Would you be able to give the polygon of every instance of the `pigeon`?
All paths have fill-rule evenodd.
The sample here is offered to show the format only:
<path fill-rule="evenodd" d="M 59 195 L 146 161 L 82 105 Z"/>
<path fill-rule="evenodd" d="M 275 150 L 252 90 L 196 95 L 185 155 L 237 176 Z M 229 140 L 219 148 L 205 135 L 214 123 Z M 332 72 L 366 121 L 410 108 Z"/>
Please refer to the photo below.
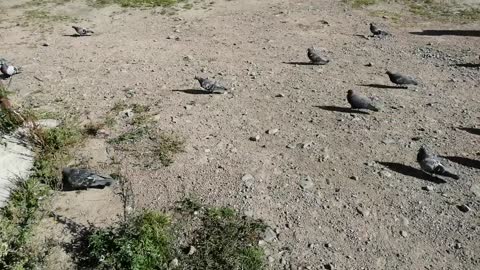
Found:
<path fill-rule="evenodd" d="M 6 76 L 9 77 L 14 75 L 17 74 L 21 73 L 22 69 L 20 67 L 16 67 L 8 64 L 6 63 L 2 63 L 0 67 L 0 72 Z"/>
<path fill-rule="evenodd" d="M 385 31 L 378 28 L 377 26 L 372 23 L 370 23 L 370 29 L 371 33 L 375 36 L 384 36 L 389 35 L 389 33 Z"/>
<path fill-rule="evenodd" d="M 377 107 L 372 104 L 372 100 L 364 96 L 359 95 L 353 92 L 355 91 L 351 90 L 348 90 L 347 95 L 347 100 L 350 104 L 352 109 L 365 109 L 375 111 L 380 111 Z"/>
<path fill-rule="evenodd" d="M 109 176 L 102 176 L 95 173 L 86 169 L 68 168 L 64 168 L 62 171 L 63 181 L 64 185 L 64 189 L 69 190 L 74 190 L 92 188 L 100 188 L 102 189 L 107 186 L 111 186 L 115 180 Z"/>
<path fill-rule="evenodd" d="M 409 76 L 403 75 L 399 73 L 395 73 L 388 71 L 386 71 L 386 74 L 388 74 L 390 81 L 395 84 L 400 85 L 418 85 L 418 82 L 413 78 Z"/>
<path fill-rule="evenodd" d="M 74 28 L 75 30 L 78 34 L 78 35 L 83 36 L 88 36 L 86 35 L 91 34 L 95 33 L 91 30 L 78 26 L 72 26 L 73 30 Z"/>
<path fill-rule="evenodd" d="M 426 146 L 421 146 L 417 154 L 417 161 L 423 171 L 432 175 L 436 175 L 449 177 L 457 180 L 461 178 L 460 177 L 452 172 L 441 164 L 437 157 L 428 153 L 425 147 Z"/>
<path fill-rule="evenodd" d="M 307 55 L 312 64 L 319 65 L 324 65 L 328 63 L 329 63 L 330 60 L 320 55 L 320 51 L 314 47 L 311 47 L 307 49 Z"/>
<path fill-rule="evenodd" d="M 202 88 L 210 93 L 214 93 L 219 94 L 225 93 L 227 89 L 216 82 L 207 78 L 203 78 L 198 76 L 193 77 L 200 83 L 200 85 Z"/>

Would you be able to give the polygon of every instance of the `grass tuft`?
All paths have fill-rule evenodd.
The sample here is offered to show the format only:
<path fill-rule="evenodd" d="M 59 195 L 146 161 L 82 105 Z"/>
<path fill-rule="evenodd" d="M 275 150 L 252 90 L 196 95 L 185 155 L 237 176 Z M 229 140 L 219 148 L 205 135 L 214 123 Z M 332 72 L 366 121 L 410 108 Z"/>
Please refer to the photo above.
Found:
<path fill-rule="evenodd" d="M 92 234 L 89 238 L 89 245 L 90 255 L 97 260 L 99 269 L 166 269 L 165 265 L 169 262 L 173 255 L 169 230 L 170 220 L 167 216 L 151 211 L 147 211 L 136 216 L 131 217 L 128 221 L 118 225 L 104 229 L 100 229 Z"/>
<path fill-rule="evenodd" d="M 30 248 L 31 230 L 37 223 L 41 217 L 41 212 L 37 211 L 43 206 L 51 191 L 48 186 L 42 183 L 37 178 L 31 178 L 25 181 L 18 181 L 18 187 L 11 193 L 9 203 L 0 210 L 0 269 L 34 269 L 42 258 L 41 250 Z"/>
<path fill-rule="evenodd" d="M 168 134 L 164 133 L 159 135 L 157 140 L 157 144 L 153 148 L 153 154 L 158 157 L 160 161 L 163 166 L 168 166 L 172 164 L 174 155 L 181 152 L 184 152 L 185 146 L 185 140 L 174 134 Z"/>

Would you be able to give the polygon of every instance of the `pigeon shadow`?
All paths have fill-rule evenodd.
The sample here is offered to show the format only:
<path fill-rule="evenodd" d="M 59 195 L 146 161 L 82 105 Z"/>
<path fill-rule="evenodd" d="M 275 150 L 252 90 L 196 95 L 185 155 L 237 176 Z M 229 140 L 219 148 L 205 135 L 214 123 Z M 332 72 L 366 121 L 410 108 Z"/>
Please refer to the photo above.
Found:
<path fill-rule="evenodd" d="M 408 87 L 404 86 L 394 86 L 390 85 L 376 84 L 361 84 L 358 86 L 371 87 L 375 88 L 390 89 L 408 89 Z"/>
<path fill-rule="evenodd" d="M 58 223 L 62 224 L 72 237 L 71 241 L 61 243 L 61 245 L 66 252 L 71 255 L 75 262 L 79 268 L 77 269 L 93 269 L 97 265 L 97 261 L 89 254 L 89 249 L 88 247 L 90 238 L 97 229 L 89 222 L 88 226 L 77 222 L 72 219 L 59 215 L 53 213 L 49 215 Z"/>
<path fill-rule="evenodd" d="M 459 128 L 459 129 L 475 135 L 480 135 L 480 129 L 474 128 L 461 128 L 463 127 Z"/>
<path fill-rule="evenodd" d="M 380 164 L 395 172 L 408 176 L 434 183 L 439 184 L 446 183 L 446 181 L 440 178 L 433 176 L 430 175 L 424 172 L 423 171 L 410 166 L 404 165 L 399 163 L 387 162 L 376 162 Z"/>
<path fill-rule="evenodd" d="M 324 110 L 325 110 L 329 111 L 347 113 L 365 114 L 369 114 L 368 112 L 360 111 L 362 110 L 357 110 L 350 108 L 346 107 L 328 106 L 313 106 Z"/>
<path fill-rule="evenodd" d="M 313 66 L 326 65 L 324 64 L 318 64 L 311 62 L 282 62 L 283 64 L 296 65 L 309 65 Z"/>
<path fill-rule="evenodd" d="M 455 64 L 455 66 L 461 67 L 472 68 L 476 68 L 480 67 L 480 64 L 468 63 L 461 63 L 459 64 Z"/>
<path fill-rule="evenodd" d="M 65 34 L 62 36 L 69 37 L 79 37 L 92 36 L 90 35 L 86 35 L 72 34 Z"/>
<path fill-rule="evenodd" d="M 0 74 L 0 80 L 5 80 L 10 78 L 11 76 L 4 74 Z"/>
<path fill-rule="evenodd" d="M 414 35 L 429 36 L 441 36 L 445 35 L 456 36 L 465 36 L 480 37 L 480 31 L 478 30 L 423 30 L 420 32 L 411 32 L 409 33 Z"/>
<path fill-rule="evenodd" d="M 452 162 L 468 167 L 474 168 L 476 169 L 480 169 L 480 161 L 471 159 L 470 158 L 454 156 L 440 156 Z"/>
<path fill-rule="evenodd" d="M 198 95 L 207 95 L 212 94 L 209 92 L 204 90 L 194 89 L 184 89 L 182 90 L 171 90 L 174 92 L 182 92 L 187 94 Z"/>

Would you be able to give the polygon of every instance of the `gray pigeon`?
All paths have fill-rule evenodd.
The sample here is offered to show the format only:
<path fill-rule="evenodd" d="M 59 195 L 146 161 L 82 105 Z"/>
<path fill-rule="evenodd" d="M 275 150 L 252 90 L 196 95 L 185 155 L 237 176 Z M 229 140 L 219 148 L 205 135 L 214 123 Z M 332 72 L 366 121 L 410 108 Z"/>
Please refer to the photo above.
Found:
<path fill-rule="evenodd" d="M 109 176 L 102 176 L 95 173 L 86 169 L 68 168 L 64 168 L 62 172 L 63 179 L 64 189 L 69 190 L 74 190 L 92 188 L 103 188 L 107 186 L 114 184 L 115 180 Z"/>
<path fill-rule="evenodd" d="M 395 84 L 400 85 L 418 85 L 418 82 L 413 78 L 409 76 L 400 74 L 401 73 L 395 73 L 388 71 L 386 71 L 386 74 L 388 74 L 390 81 Z"/>
<path fill-rule="evenodd" d="M 329 63 L 330 60 L 320 55 L 320 51 L 316 48 L 315 47 L 311 47 L 307 49 L 307 56 L 311 62 L 312 64 L 319 65 L 324 65 L 328 63 Z"/>
<path fill-rule="evenodd" d="M 372 100 L 364 96 L 359 95 L 353 92 L 355 91 L 351 90 L 348 90 L 347 95 L 347 100 L 350 104 L 352 109 L 365 109 L 375 111 L 380 111 L 377 107 L 372 104 Z"/>
<path fill-rule="evenodd" d="M 226 88 L 220 85 L 216 82 L 207 78 L 203 78 L 198 76 L 193 77 L 200 83 L 200 85 L 202 88 L 210 93 L 221 94 L 225 93 L 227 90 Z"/>
<path fill-rule="evenodd" d="M 385 31 L 380 29 L 375 25 L 372 23 L 370 23 L 370 29 L 371 33 L 375 36 L 385 36 L 390 35 L 389 33 Z"/>
<path fill-rule="evenodd" d="M 88 34 L 92 34 L 95 33 L 91 30 L 87 29 L 83 27 L 77 26 L 72 26 L 72 28 L 76 31 L 78 35 L 83 36 L 87 36 Z"/>
<path fill-rule="evenodd" d="M 8 64 L 6 63 L 2 63 L 0 67 L 0 72 L 6 76 L 9 77 L 14 75 L 17 74 L 21 73 L 21 69 L 22 70 L 20 67 L 16 67 Z"/>
<path fill-rule="evenodd" d="M 436 175 L 449 177 L 458 180 L 460 177 L 452 172 L 441 164 L 437 157 L 428 153 L 425 147 L 426 146 L 421 146 L 417 154 L 417 161 L 423 171 L 428 173 L 432 175 Z"/>

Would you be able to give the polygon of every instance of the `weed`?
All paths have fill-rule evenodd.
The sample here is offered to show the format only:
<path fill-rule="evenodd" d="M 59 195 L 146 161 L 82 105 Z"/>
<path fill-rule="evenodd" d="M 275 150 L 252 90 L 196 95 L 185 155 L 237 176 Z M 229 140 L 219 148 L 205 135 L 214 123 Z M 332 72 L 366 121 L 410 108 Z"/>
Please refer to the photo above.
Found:
<path fill-rule="evenodd" d="M 171 235 L 169 230 L 170 220 L 167 216 L 151 211 L 147 211 L 132 217 L 127 221 L 115 226 L 104 229 L 100 229 L 92 234 L 89 238 L 89 245 L 90 255 L 97 260 L 100 269 L 165 269 L 167 264 L 173 258 L 173 251 L 171 247 Z"/>
<path fill-rule="evenodd" d="M 139 140 L 148 133 L 147 129 L 145 128 L 138 128 L 125 133 L 119 136 L 108 141 L 108 143 L 113 144 L 118 144 L 129 143 L 133 143 Z"/>
<path fill-rule="evenodd" d="M 163 166 L 170 166 L 173 162 L 173 156 L 178 153 L 184 151 L 184 147 L 185 141 L 180 137 L 173 134 L 160 134 L 156 140 L 157 140 L 156 144 L 153 149 L 153 154 L 159 158 Z"/>
<path fill-rule="evenodd" d="M 53 15 L 47 11 L 41 10 L 26 10 L 24 14 L 24 18 L 30 21 L 38 21 L 38 20 L 50 22 L 63 21 L 72 21 L 72 18 L 68 16 L 62 15 Z"/>
<path fill-rule="evenodd" d="M 29 247 L 32 227 L 39 221 L 41 214 L 38 210 L 43 206 L 50 192 L 50 190 L 47 185 L 41 183 L 38 179 L 31 178 L 25 181 L 19 181 L 16 189 L 11 193 L 9 202 L 5 207 L 0 210 L 0 269 L 34 269 L 41 257 L 40 251 Z"/>
<path fill-rule="evenodd" d="M 187 199 L 179 203 L 180 216 L 174 219 L 153 211 L 147 211 L 134 215 L 118 224 L 107 228 L 94 230 L 88 239 L 88 246 L 89 254 L 95 263 L 91 267 L 97 267 L 101 269 L 172 269 L 168 267 L 173 258 L 177 258 L 179 263 L 175 269 L 198 270 L 202 269 L 235 270 L 259 270 L 264 268 L 265 262 L 264 252 L 258 245 L 266 226 L 260 221 L 240 216 L 230 208 L 210 208 L 202 205 L 192 200 Z M 195 252 L 188 252 L 191 246 L 195 247 Z M 195 228 L 190 230 L 194 223 Z M 179 243 L 186 244 L 182 247 Z"/>
<path fill-rule="evenodd" d="M 62 124 L 61 126 L 50 129 L 32 128 L 32 135 L 38 147 L 37 152 L 37 157 L 34 163 L 34 173 L 32 177 L 39 179 L 54 188 L 60 187 L 60 177 L 61 167 L 66 164 L 70 157 L 68 149 L 84 140 L 84 133 L 72 124 Z"/>
<path fill-rule="evenodd" d="M 258 246 L 258 242 L 261 238 L 266 227 L 263 222 L 240 216 L 233 210 L 229 208 L 207 208 L 199 216 L 201 220 L 201 224 L 194 230 L 190 242 L 191 246 L 195 246 L 196 251 L 192 254 L 184 256 L 181 261 L 186 265 L 183 269 L 217 269 L 222 270 L 241 269 L 258 270 L 264 268 L 264 254 L 262 249 Z M 191 204 L 187 202 L 187 205 Z"/>
<path fill-rule="evenodd" d="M 344 0 L 346 3 L 351 5 L 352 7 L 357 8 L 365 6 L 372 5 L 377 3 L 377 0 Z"/>
<path fill-rule="evenodd" d="M 119 101 L 115 103 L 111 110 L 111 112 L 118 113 L 126 109 L 127 108 L 127 104 L 126 103 L 122 101 Z"/>

